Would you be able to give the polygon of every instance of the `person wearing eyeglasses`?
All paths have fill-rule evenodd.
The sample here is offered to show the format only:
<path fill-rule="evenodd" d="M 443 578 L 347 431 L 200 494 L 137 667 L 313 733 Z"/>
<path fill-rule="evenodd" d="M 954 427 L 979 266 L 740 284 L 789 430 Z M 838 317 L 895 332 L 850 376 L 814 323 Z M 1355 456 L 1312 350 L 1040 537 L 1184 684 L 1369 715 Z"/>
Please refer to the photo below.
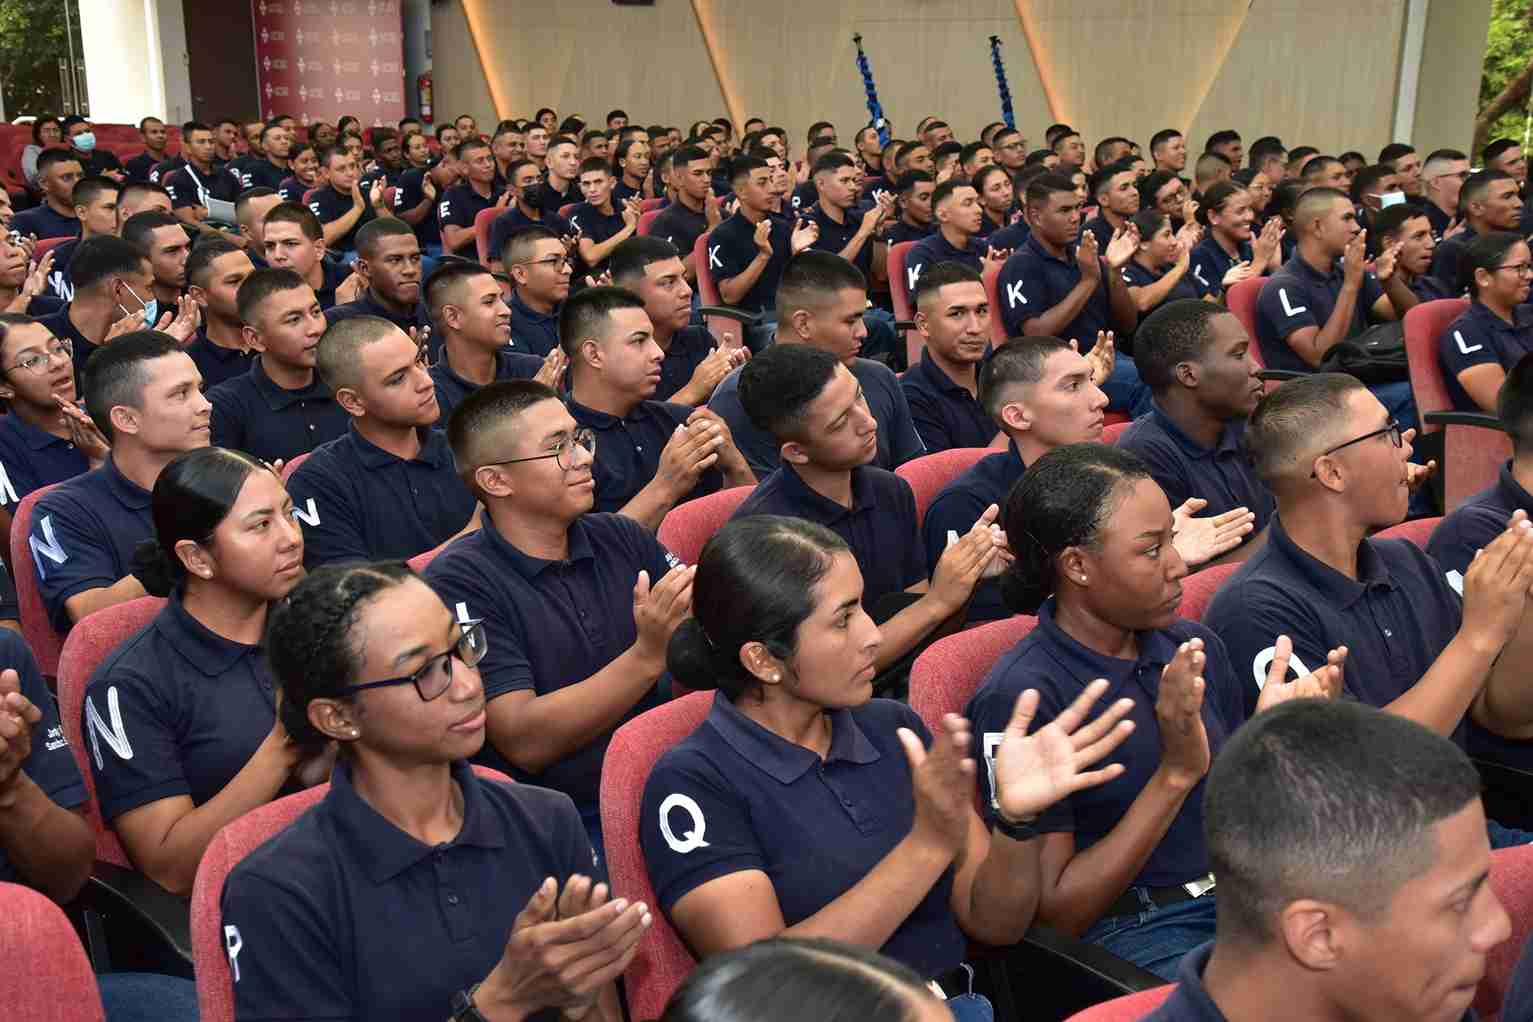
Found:
<path fill-rule="evenodd" d="M 1517 233 L 1492 232 L 1478 236 L 1464 249 L 1459 282 L 1467 287 L 1472 305 L 1449 325 L 1438 340 L 1438 354 L 1449 395 L 1456 410 L 1495 414 L 1498 393 L 1510 369 L 1533 350 L 1533 310 L 1526 305 L 1533 282 L 1533 251 Z"/>
<path fill-rule="evenodd" d="M 86 689 L 81 722 L 104 820 L 117 834 L 134 866 L 171 893 L 189 894 L 201 855 L 220 827 L 283 793 L 322 779 L 328 766 L 321 747 L 306 758 L 277 721 L 274 684 L 262 645 L 269 606 L 287 596 L 304 575 L 304 538 L 286 491 L 273 468 L 247 455 L 216 447 L 183 454 L 168 464 L 155 483 L 150 505 L 156 532 L 140 559 L 148 590 L 171 598 L 151 622 L 112 652 L 94 672 Z M 299 768 L 317 758 L 319 767 L 306 773 Z"/>
<path fill-rule="evenodd" d="M 480 761 L 571 795 L 598 853 L 602 848 L 597 797 L 603 757 L 613 729 L 662 701 L 660 681 L 670 635 L 690 610 L 692 569 L 682 566 L 645 527 L 627 516 L 594 513 L 596 433 L 578 424 L 554 390 L 531 381 L 494 382 L 467 397 L 454 412 L 447 433 L 458 470 L 484 508 L 482 529 L 451 544 L 431 562 L 425 577 L 460 620 L 483 619 L 491 649 L 481 669 L 488 701 L 488 742 Z"/>
<path fill-rule="evenodd" d="M 480 622 L 462 619 L 402 563 L 378 563 L 324 567 L 303 581 L 271 615 L 267 641 L 271 668 L 281 688 L 281 723 L 298 749 L 340 748 L 325 798 L 234 867 L 224 885 L 220 908 L 237 1020 L 368 1019 L 374 1022 L 415 1022 L 422 1019 L 622 1022 L 614 981 L 626 968 L 653 915 L 644 903 L 610 898 L 569 797 L 530 784 L 510 784 L 478 777 L 466 762 L 486 744 L 487 710 L 481 674 L 496 644 Z"/>
<path fill-rule="evenodd" d="M 316 372 L 351 418 L 347 433 L 318 447 L 292 474 L 289 485 L 306 538 L 305 561 L 309 568 L 340 561 L 402 559 L 430 550 L 478 526 L 477 504 L 457 474 L 445 434 L 434 428 L 440 418 L 434 383 L 426 365 L 426 350 L 394 324 L 376 317 L 358 316 L 333 325 L 324 334 L 318 346 Z"/>
<path fill-rule="evenodd" d="M 519 347 L 541 357 L 559 347 L 559 313 L 563 302 L 569 296 L 573 263 L 565 245 L 551 230 L 543 227 L 528 227 L 512 235 L 502 251 L 502 261 L 512 281 L 513 293 L 511 300 L 512 335 Z"/>
<path fill-rule="evenodd" d="M 1398 524 L 1406 515 L 1413 468 L 1408 461 L 1415 430 L 1405 429 L 1364 385 L 1348 374 L 1320 373 L 1286 382 L 1261 400 L 1250 419 L 1245 438 L 1258 478 L 1272 491 L 1278 508 L 1268 527 L 1268 539 L 1219 590 L 1202 620 L 1224 641 L 1238 676 L 1264 678 L 1275 659 L 1274 635 L 1291 636 L 1290 670 L 1301 676 L 1324 665 L 1331 650 L 1346 646 L 1345 691 L 1348 696 L 1412 720 L 1464 746 L 1468 719 L 1499 732 L 1498 705 L 1526 688 L 1526 661 L 1499 656 L 1521 621 L 1533 577 L 1533 531 L 1523 513 L 1506 522 L 1464 574 L 1461 598 L 1429 556 L 1408 540 L 1369 538 L 1375 531 Z M 1497 847 L 1521 841 L 1492 825 L 1491 841 Z"/>
<path fill-rule="evenodd" d="M 1459 195 L 1470 174 L 1470 161 L 1465 153 L 1452 149 L 1440 149 L 1429 154 L 1422 168 L 1421 175 L 1424 187 L 1423 210 L 1430 221 L 1435 236 L 1439 241 L 1459 215 Z"/>

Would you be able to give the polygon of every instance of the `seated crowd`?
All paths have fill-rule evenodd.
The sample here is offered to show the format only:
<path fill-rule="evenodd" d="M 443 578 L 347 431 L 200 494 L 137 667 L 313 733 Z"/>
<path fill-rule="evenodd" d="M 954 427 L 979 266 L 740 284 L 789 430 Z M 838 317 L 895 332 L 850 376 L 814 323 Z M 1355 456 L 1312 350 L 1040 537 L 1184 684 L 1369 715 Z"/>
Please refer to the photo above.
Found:
<path fill-rule="evenodd" d="M 1013 948 L 1039 924 L 1175 986 L 1156 1020 L 1413 1019 L 1458 1022 L 1510 924 L 1489 882 L 1491 851 L 1533 842 L 1533 819 L 1486 816 L 1476 763 L 1533 781 L 1533 304 L 1522 150 L 1499 140 L 1478 155 L 1387 145 L 1375 163 L 1220 130 L 1194 159 L 1178 130 L 1087 144 L 1069 125 L 1050 126 L 1042 149 L 1000 122 L 968 141 L 931 116 L 906 140 L 816 122 L 796 157 L 787 132 L 760 120 L 640 127 L 615 110 L 601 127 L 545 109 L 482 133 L 469 115 L 435 129 L 190 121 L 172 154 L 163 122 L 145 118 L 142 155 L 120 162 L 79 118 L 39 119 L 22 165 L 34 205 L 0 208 L 0 509 L 10 570 L 0 581 L 0 875 L 72 909 L 93 867 L 91 800 L 135 871 L 170 895 L 188 896 L 220 830 L 284 796 L 328 784 L 314 804 L 232 868 L 218 896 L 236 1019 L 623 1019 L 629 963 L 664 925 L 700 963 L 670 999 L 666 1020 L 993 1017 L 962 978 L 973 947 Z M 1417 451 L 1418 399 L 1396 350 L 1410 309 L 1435 301 L 1445 327 L 1429 355 L 1454 408 L 1489 416 L 1513 450 L 1499 477 L 1415 541 L 1380 533 L 1437 512 L 1433 459 Z M 108 1020 L 196 1018 L 194 981 L 150 967 L 98 977 Z M 691 705 L 698 724 L 660 750 L 631 806 L 603 805 L 610 784 L 637 769 L 613 750 L 619 729 L 669 725 Z M 45 658 L 87 646 L 88 618 L 141 623 L 77 678 Z M 972 679 L 940 678 L 945 714 L 922 716 L 932 680 L 1004 628 L 1010 640 Z M 647 869 L 652 904 L 607 880 L 617 841 Z M 1533 949 L 1500 1017 L 1533 1020 Z M 84 747 L 71 750 L 45 671 L 57 670 Z M 692 535 L 688 561 L 661 540 Z"/>

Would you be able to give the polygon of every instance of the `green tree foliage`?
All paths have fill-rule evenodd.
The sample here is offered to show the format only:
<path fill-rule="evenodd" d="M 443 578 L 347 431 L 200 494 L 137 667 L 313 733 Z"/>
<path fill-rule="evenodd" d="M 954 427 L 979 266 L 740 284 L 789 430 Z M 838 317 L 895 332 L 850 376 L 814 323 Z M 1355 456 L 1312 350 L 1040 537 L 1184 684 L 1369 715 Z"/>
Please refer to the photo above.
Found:
<path fill-rule="evenodd" d="M 59 111 L 62 99 L 58 59 L 69 54 L 63 7 L 69 0 L 0 0 L 0 88 L 3 92 L 6 117 L 13 118 L 20 115 Z M 76 37 L 76 53 L 79 53 L 78 18 L 74 18 Z"/>
<path fill-rule="evenodd" d="M 1493 0 L 1492 11 L 1479 98 L 1480 113 L 1477 118 L 1474 147 L 1477 153 L 1491 138 L 1508 137 L 1521 141 L 1528 113 L 1530 84 L 1533 80 L 1533 0 Z"/>

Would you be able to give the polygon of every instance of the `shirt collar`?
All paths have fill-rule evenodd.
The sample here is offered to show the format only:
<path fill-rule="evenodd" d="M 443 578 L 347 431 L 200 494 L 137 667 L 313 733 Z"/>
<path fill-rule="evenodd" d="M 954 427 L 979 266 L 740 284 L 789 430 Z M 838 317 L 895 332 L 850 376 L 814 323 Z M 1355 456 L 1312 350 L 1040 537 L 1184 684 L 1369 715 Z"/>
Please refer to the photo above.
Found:
<path fill-rule="evenodd" d="M 811 750 L 787 741 L 743 714 L 722 692 L 717 692 L 707 721 L 726 743 L 746 761 L 783 785 L 792 784 L 821 762 L 819 756 Z M 857 724 L 850 710 L 843 708 L 829 712 L 832 736 L 830 749 L 824 761 L 827 765 L 840 760 L 861 766 L 878 761 L 882 756 Z"/>
<path fill-rule="evenodd" d="M 1029 234 L 1024 246 L 1038 258 L 1058 264 L 1066 266 L 1070 265 L 1066 258 L 1053 255 L 1043 247 L 1035 231 Z M 1069 255 L 1068 248 L 1065 255 Z"/>
<path fill-rule="evenodd" d="M 814 490 L 799 476 L 791 463 L 784 461 L 780 466 L 784 490 L 797 502 L 806 504 L 830 522 L 874 508 L 876 501 L 870 476 L 865 466 L 860 466 L 851 470 L 852 508 L 847 508 Z"/>
<path fill-rule="evenodd" d="M 1341 259 L 1333 260 L 1330 270 L 1326 272 L 1319 272 L 1301 256 L 1297 249 L 1290 259 L 1287 268 L 1296 275 L 1309 280 L 1324 283 L 1341 274 Z"/>
<path fill-rule="evenodd" d="M 230 671 L 241 658 L 259 652 L 259 647 L 236 642 L 217 635 L 196 619 L 185 609 L 182 600 L 182 593 L 178 591 L 172 595 L 164 611 L 155 621 L 156 628 L 181 656 L 206 676 L 216 678 Z"/>
<path fill-rule="evenodd" d="M 533 309 L 520 299 L 519 293 L 513 291 L 511 303 L 513 311 L 539 322 L 550 322 L 557 323 L 560 309 L 556 307 L 552 313 L 546 315 Z"/>
<path fill-rule="evenodd" d="M 935 363 L 928 349 L 923 351 L 921 360 L 916 370 L 922 377 L 930 382 L 938 391 L 953 394 L 961 394 L 972 399 L 972 395 L 963 387 L 955 382 Z"/>
<path fill-rule="evenodd" d="M 1202 1022 L 1225 1022 L 1225 1017 L 1209 995 L 1203 983 L 1203 975 L 1213 950 L 1214 943 L 1210 942 L 1188 952 L 1182 959 L 1178 967 L 1177 986 L 1171 991 L 1164 1014 L 1168 1017 L 1198 1019 Z"/>
<path fill-rule="evenodd" d="M 1480 322 L 1485 329 L 1508 333 L 1516 333 L 1533 328 L 1533 310 L 1525 305 L 1513 306 L 1513 322 L 1509 324 L 1482 302 L 1473 300 L 1468 310 L 1469 317 Z"/>
<path fill-rule="evenodd" d="M 352 444 L 356 452 L 358 460 L 362 466 L 371 469 L 379 469 L 406 462 L 393 454 L 375 445 L 365 438 L 356 428 L 355 419 L 348 423 L 347 441 Z M 416 431 L 420 444 L 419 454 L 409 461 L 424 463 L 436 468 L 443 464 L 443 455 L 445 451 L 445 438 L 429 427 L 417 427 Z"/>
<path fill-rule="evenodd" d="M 523 578 L 530 580 L 556 564 L 590 560 L 594 560 L 595 556 L 584 518 L 578 519 L 568 529 L 568 558 L 563 562 L 542 559 L 523 553 L 498 532 L 490 515 L 485 514 L 482 530 L 495 553 L 507 562 Z"/>
<path fill-rule="evenodd" d="M 1393 588 L 1395 584 L 1370 541 L 1365 538 L 1359 546 L 1357 561 L 1358 579 L 1354 580 L 1314 557 L 1295 543 L 1287 533 L 1278 515 L 1274 514 L 1271 520 L 1271 534 L 1269 542 L 1277 554 L 1285 559 L 1291 568 L 1317 589 L 1326 600 L 1344 608 L 1349 607 L 1363 597 L 1369 587 L 1376 586 Z"/>
<path fill-rule="evenodd" d="M 1037 630 L 1049 641 L 1055 658 L 1073 676 L 1079 678 L 1121 678 L 1129 661 L 1120 658 L 1107 656 L 1089 648 L 1065 632 L 1055 621 L 1056 597 L 1049 597 L 1039 609 Z M 1166 666 L 1174 658 L 1178 644 L 1163 630 L 1135 632 L 1139 655 L 1133 665 Z"/>
<path fill-rule="evenodd" d="M 572 395 L 566 398 L 567 405 L 572 415 L 583 424 L 600 431 L 605 431 L 626 422 L 629 423 L 650 418 L 650 401 L 641 401 L 635 405 L 626 416 L 620 416 L 588 407 L 576 401 Z"/>
<path fill-rule="evenodd" d="M 38 451 L 54 445 L 72 445 L 68 439 L 56 436 L 23 419 L 12 411 L 8 417 L 14 431 L 31 450 Z"/>
<path fill-rule="evenodd" d="M 110 488 L 117 500 L 126 507 L 135 510 L 141 510 L 149 507 L 151 500 L 151 493 L 123 475 L 117 467 L 113 458 L 109 457 L 101 470 L 104 474 Z"/>
<path fill-rule="evenodd" d="M 280 411 L 304 400 L 332 400 L 332 394 L 315 373 L 310 385 L 299 390 L 289 390 L 278 385 L 264 372 L 262 357 L 258 355 L 253 361 L 250 373 L 253 386 L 272 411 Z"/>
<path fill-rule="evenodd" d="M 479 781 L 466 761 L 453 762 L 450 771 L 463 796 L 463 821 L 458 835 L 445 845 L 429 846 L 401 830 L 381 815 L 356 792 L 352 778 L 352 763 L 343 759 L 332 772 L 331 787 L 323 802 L 336 822 L 341 837 L 354 846 L 348 859 L 361 863 L 366 876 L 375 886 L 387 882 L 440 849 L 464 846 L 495 849 L 505 847 L 504 838 L 497 832 Z"/>
<path fill-rule="evenodd" d="M 1497 487 L 1503 506 L 1514 509 L 1518 508 L 1533 509 L 1533 497 L 1517 481 L 1512 472 L 1512 464 L 1510 459 L 1500 468 Z"/>
<path fill-rule="evenodd" d="M 1214 448 L 1206 448 L 1184 432 L 1174 420 L 1161 409 L 1157 402 L 1152 402 L 1151 414 L 1156 425 L 1172 439 L 1188 455 L 1196 459 L 1208 459 L 1224 453 L 1242 454 L 1241 445 L 1243 427 L 1235 420 L 1225 422 Z"/>

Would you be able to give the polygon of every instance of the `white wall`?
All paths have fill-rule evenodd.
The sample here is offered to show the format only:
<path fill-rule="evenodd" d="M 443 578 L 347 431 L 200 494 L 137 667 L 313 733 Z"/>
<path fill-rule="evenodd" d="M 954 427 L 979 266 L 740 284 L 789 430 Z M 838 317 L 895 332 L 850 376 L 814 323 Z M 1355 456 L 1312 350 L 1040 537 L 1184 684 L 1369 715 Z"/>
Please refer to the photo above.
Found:
<path fill-rule="evenodd" d="M 91 119 L 107 123 L 133 123 L 152 114 L 176 125 L 191 116 L 191 96 L 182 0 L 80 0 L 81 28 Z"/>

